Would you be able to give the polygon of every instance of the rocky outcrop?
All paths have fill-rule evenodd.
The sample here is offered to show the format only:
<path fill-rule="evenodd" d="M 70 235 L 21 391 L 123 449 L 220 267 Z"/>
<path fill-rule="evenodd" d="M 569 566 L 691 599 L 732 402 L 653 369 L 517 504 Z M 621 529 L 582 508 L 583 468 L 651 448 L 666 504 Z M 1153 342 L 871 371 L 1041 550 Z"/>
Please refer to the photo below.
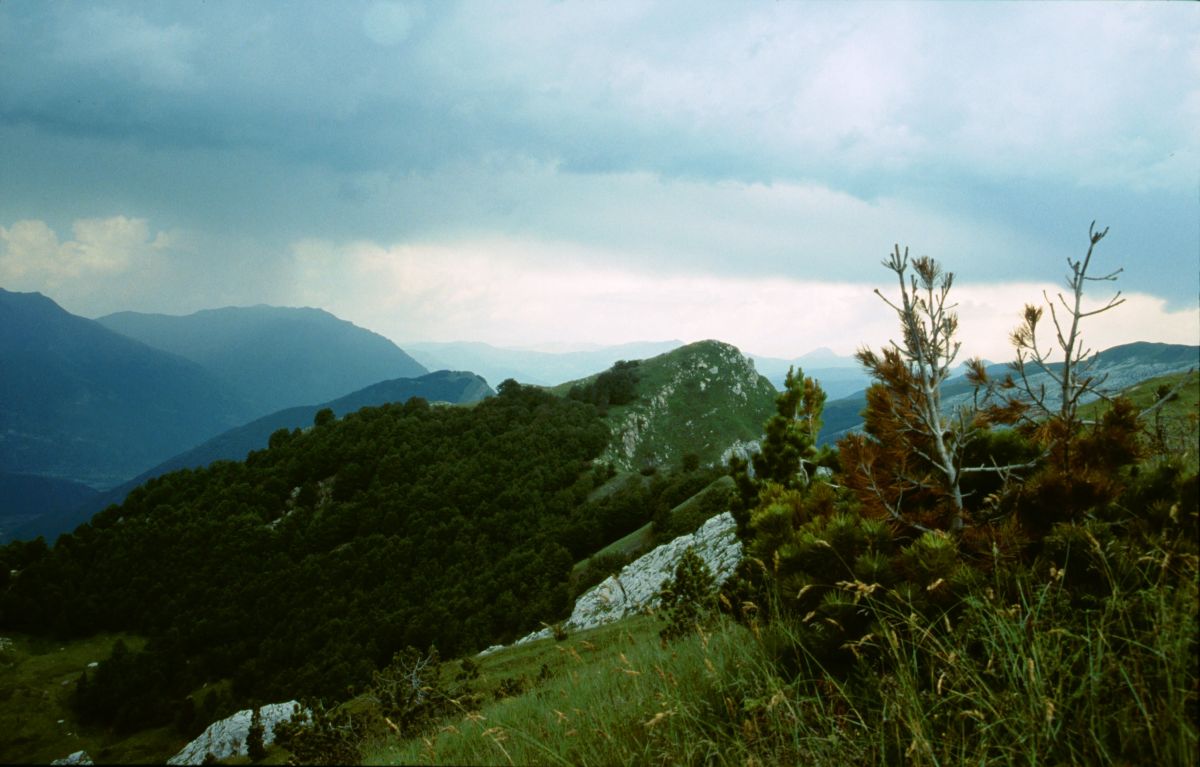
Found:
<path fill-rule="evenodd" d="M 663 582 L 672 578 L 677 563 L 689 547 L 697 553 L 713 573 L 718 586 L 730 577 L 741 559 L 742 545 L 736 536 L 736 525 L 731 514 L 727 512 L 710 519 L 694 533 L 682 536 L 647 553 L 581 596 L 565 626 L 570 629 L 585 629 L 607 624 L 656 606 Z"/>
<path fill-rule="evenodd" d="M 218 759 L 247 755 L 246 741 L 252 717 L 252 709 L 245 709 L 212 724 L 198 737 L 166 762 L 173 765 L 196 765 L 204 763 L 207 755 L 211 754 Z M 296 701 L 261 706 L 260 711 L 263 728 L 263 744 L 268 745 L 274 742 L 274 728 L 279 722 L 291 720 L 297 705 Z"/>
<path fill-rule="evenodd" d="M 90 765 L 95 764 L 86 751 L 80 750 L 60 759 L 53 760 L 50 765 Z"/>
<path fill-rule="evenodd" d="M 727 460 L 726 452 L 733 445 L 758 439 L 764 421 L 774 412 L 777 393 L 768 380 L 756 372 L 753 363 L 732 346 L 716 341 L 701 341 L 641 362 L 638 367 L 638 396 L 633 402 L 611 408 L 608 418 L 613 438 L 598 461 L 628 471 L 650 466 L 677 465 L 685 453 L 694 453 L 706 464 Z"/>
<path fill-rule="evenodd" d="M 692 548 L 711 570 L 718 585 L 722 584 L 731 576 L 741 559 L 743 546 L 736 536 L 736 523 L 730 513 L 726 512 L 710 519 L 695 532 L 678 538 L 655 549 L 626 566 L 617 574 L 608 578 L 577 599 L 572 615 L 561 625 L 567 630 L 579 630 L 598 627 L 647 610 L 657 605 L 659 592 L 664 581 L 673 577 L 676 564 L 687 549 Z M 519 639 L 513 644 L 522 644 L 553 636 L 552 628 L 545 628 Z M 501 648 L 494 645 L 480 654 L 487 654 Z"/>

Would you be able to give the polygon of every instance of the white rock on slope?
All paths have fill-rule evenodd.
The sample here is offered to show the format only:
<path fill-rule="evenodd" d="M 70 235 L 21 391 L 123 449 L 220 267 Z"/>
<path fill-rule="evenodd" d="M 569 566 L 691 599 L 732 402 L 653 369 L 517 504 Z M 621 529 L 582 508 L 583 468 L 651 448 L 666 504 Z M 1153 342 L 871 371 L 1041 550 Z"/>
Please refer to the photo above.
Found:
<path fill-rule="evenodd" d="M 220 760 L 235 755 L 247 755 L 246 741 L 252 717 L 252 709 L 244 709 L 227 718 L 213 723 L 198 737 L 166 762 L 172 765 L 203 765 L 207 754 L 211 753 Z M 296 700 L 283 703 L 270 704 L 260 707 L 263 730 L 264 747 L 274 742 L 274 729 L 277 723 L 291 719 L 295 710 Z"/>
<path fill-rule="evenodd" d="M 66 757 L 54 760 L 49 763 L 52 765 L 90 765 L 95 764 L 86 751 L 81 750 L 73 753 Z"/>
<path fill-rule="evenodd" d="M 614 622 L 652 607 L 658 603 L 658 593 L 664 580 L 673 578 L 676 564 L 690 546 L 713 572 L 717 585 L 721 585 L 731 576 L 741 559 L 743 546 L 736 536 L 736 523 L 728 511 L 710 519 L 694 533 L 682 536 L 660 546 L 626 566 L 616 576 L 611 576 L 581 596 L 576 602 L 571 616 L 563 624 L 563 628 L 578 630 L 592 628 Z M 516 640 L 517 645 L 552 636 L 552 629 L 546 628 Z M 501 648 L 491 646 L 483 655 Z"/>

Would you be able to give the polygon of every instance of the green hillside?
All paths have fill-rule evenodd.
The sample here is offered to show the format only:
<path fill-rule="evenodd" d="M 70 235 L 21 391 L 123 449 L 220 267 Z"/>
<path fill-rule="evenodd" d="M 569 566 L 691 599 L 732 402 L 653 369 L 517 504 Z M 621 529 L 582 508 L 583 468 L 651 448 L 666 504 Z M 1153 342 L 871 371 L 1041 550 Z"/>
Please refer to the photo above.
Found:
<path fill-rule="evenodd" d="M 734 346 L 715 341 L 702 341 L 638 362 L 633 400 L 608 407 L 606 417 L 614 438 L 599 460 L 622 470 L 639 470 L 647 467 L 680 465 L 685 454 L 694 453 L 704 464 L 723 464 L 726 453 L 734 445 L 759 439 L 764 421 L 774 412 L 775 389 Z M 551 390 L 565 396 L 574 388 L 596 382 L 598 375 L 560 385 Z"/>
<path fill-rule="evenodd" d="M 1200 434 L 1200 372 L 1193 370 L 1188 372 L 1152 377 L 1121 391 L 1140 411 L 1154 406 L 1162 396 L 1175 392 L 1161 408 L 1143 419 L 1143 426 L 1148 449 L 1158 453 L 1172 455 L 1186 462 L 1194 469 L 1200 464 L 1197 455 L 1197 439 Z M 1085 418 L 1099 418 L 1108 408 L 1107 402 L 1097 401 L 1081 407 L 1081 416 Z"/>
<path fill-rule="evenodd" d="M 146 652 L 133 655 L 120 677 L 141 680 L 141 690 L 93 685 L 87 707 L 96 718 L 124 728 L 141 716 L 171 721 L 186 691 L 200 682 L 231 677 L 239 699 L 335 693 L 368 679 L 372 669 L 400 647 L 436 644 L 448 653 L 463 652 L 527 630 L 567 609 L 569 570 L 578 557 L 576 529 L 595 515 L 575 516 L 595 482 L 588 467 L 608 437 L 591 407 L 511 385 L 474 408 L 431 407 L 422 400 L 359 411 L 340 420 L 318 414 L 316 429 L 285 435 L 243 462 L 219 462 L 205 469 L 177 472 L 155 479 L 48 549 L 39 541 L 0 548 L 0 629 L 71 637 L 106 630 L 135 632 L 150 638 Z"/>
<path fill-rule="evenodd" d="M 920 526 L 899 524 L 852 472 L 836 467 L 828 483 L 734 475 L 700 462 L 747 414 L 756 396 L 733 348 L 707 341 L 658 358 L 618 366 L 553 393 L 507 381 L 496 396 L 471 407 L 431 407 L 423 401 L 317 416 L 314 428 L 281 434 L 246 460 L 170 474 L 152 481 L 50 549 L 37 541 L 0 548 L 0 636 L 18 639 L 0 675 L 0 717 L 14 734 L 0 738 L 0 760 L 42 759 L 87 745 L 111 760 L 159 761 L 207 723 L 247 704 L 308 696 L 317 720 L 270 750 L 269 760 L 456 764 L 599 763 L 1134 763 L 1147 754 L 1171 765 L 1196 752 L 1196 500 L 1194 450 L 1199 390 L 1195 374 L 1155 422 L 1136 423 L 1122 407 L 1072 436 L 1078 463 L 1069 473 L 1038 447 L 1054 433 L 1012 428 L 979 443 L 983 457 L 1041 454 L 1016 483 L 968 493 L 968 526 L 958 535 L 944 531 L 945 500 L 933 484 L 901 501 Z M 679 570 L 660 613 L 475 657 L 475 651 L 565 618 L 572 596 L 645 548 L 730 505 L 746 520 L 743 541 L 751 557 L 720 596 L 705 590 L 703 572 Z M 642 470 L 616 472 L 611 430 L 639 412 L 646 421 L 629 442 Z M 1143 404 L 1174 377 L 1140 383 L 1129 391 Z M 61 636 L 65 662 L 30 661 Z M 26 716 L 25 694 L 44 688 L 54 693 Z M 98 631 L 144 637 L 122 649 Z M 76 737 L 57 740 L 56 715 Z M 877 453 L 876 466 L 913 456 Z M 695 420 L 717 421 L 710 431 L 686 429 Z M 96 670 L 85 663 L 113 648 Z"/>
<path fill-rule="evenodd" d="M 495 393 L 479 376 L 462 372 L 440 371 L 415 378 L 402 378 L 379 382 L 326 403 L 290 408 L 270 414 L 224 432 L 143 472 L 133 479 L 103 493 L 68 506 L 47 507 L 22 524 L 0 530 L 0 543 L 12 540 L 29 540 L 41 536 L 52 542 L 62 533 L 72 530 L 111 504 L 122 502 L 131 491 L 156 477 L 178 470 L 202 468 L 220 460 L 243 461 L 250 452 L 267 448 L 271 435 L 282 429 L 289 431 L 310 426 L 317 412 L 327 408 L 340 417 L 368 406 L 405 402 L 414 396 L 430 401 L 469 405 Z M 4 487 L 0 476 L 0 493 Z"/>
<path fill-rule="evenodd" d="M 897 525 L 890 514 L 867 507 L 873 489 L 848 490 L 849 472 L 807 487 L 760 484 L 744 542 L 750 556 L 735 582 L 680 635 L 664 633 L 675 621 L 669 609 L 596 630 L 501 650 L 479 662 L 478 696 L 466 712 L 446 711 L 427 727 L 360 742 L 364 764 L 1033 764 L 1195 764 L 1198 744 L 1197 564 L 1198 484 L 1193 459 L 1163 445 L 1135 416 L 1166 386 L 1188 382 L 1162 418 L 1180 424 L 1194 457 L 1197 414 L 1195 376 L 1145 380 L 1129 390 L 1135 407 L 1095 405 L 1084 416 L 1099 420 L 1071 435 L 1076 464 L 1047 451 L 1021 482 L 971 498 L 973 518 L 962 533 Z M 1063 439 L 1053 429 L 1013 429 L 998 434 L 990 457 Z M 936 510 L 944 499 L 912 494 L 903 511 Z M 686 591 L 682 567 L 668 593 Z"/>

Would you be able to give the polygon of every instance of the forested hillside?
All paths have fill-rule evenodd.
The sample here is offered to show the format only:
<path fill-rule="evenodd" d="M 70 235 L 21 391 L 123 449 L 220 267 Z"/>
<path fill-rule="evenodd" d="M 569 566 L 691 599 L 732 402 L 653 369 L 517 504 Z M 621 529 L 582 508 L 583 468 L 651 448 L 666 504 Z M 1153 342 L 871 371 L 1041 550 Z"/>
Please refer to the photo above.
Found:
<path fill-rule="evenodd" d="M 152 725 L 179 714 L 185 693 L 204 680 L 232 677 L 236 696 L 270 699 L 306 694 L 333 694 L 368 680 L 372 670 L 404 646 L 437 646 L 449 654 L 480 648 L 567 610 L 567 579 L 578 552 L 571 551 L 575 528 L 588 521 L 575 515 L 596 481 L 589 466 L 609 437 L 594 408 L 510 383 L 475 408 L 431 407 L 422 400 L 359 411 L 339 421 L 322 410 L 312 431 L 281 431 L 272 436 L 271 449 L 253 453 L 245 463 L 221 462 L 203 470 L 177 472 L 152 481 L 48 549 L 41 541 L 13 544 L 0 551 L 0 627 L 70 637 L 105 630 L 130 630 L 152 637 L 146 651 L 117 659 L 90 682 L 80 704 L 85 715 L 126 728 Z"/>
<path fill-rule="evenodd" d="M 310 426 L 317 412 L 328 407 L 337 416 L 349 414 L 363 407 L 405 402 L 412 397 L 420 397 L 431 402 L 454 403 L 473 403 L 494 393 L 480 377 L 467 373 L 440 371 L 416 378 L 383 381 L 326 403 L 285 409 L 262 417 L 224 432 L 147 470 L 136 477 L 104 493 L 82 498 L 74 505 L 52 507 L 45 505 L 23 523 L 0 530 L 0 543 L 12 540 L 29 540 L 41 536 L 51 543 L 62 533 L 70 531 L 113 503 L 120 503 L 134 489 L 152 479 L 172 471 L 204 467 L 218 460 L 243 460 L 252 451 L 266 448 L 272 434 L 280 429 L 290 430 Z"/>

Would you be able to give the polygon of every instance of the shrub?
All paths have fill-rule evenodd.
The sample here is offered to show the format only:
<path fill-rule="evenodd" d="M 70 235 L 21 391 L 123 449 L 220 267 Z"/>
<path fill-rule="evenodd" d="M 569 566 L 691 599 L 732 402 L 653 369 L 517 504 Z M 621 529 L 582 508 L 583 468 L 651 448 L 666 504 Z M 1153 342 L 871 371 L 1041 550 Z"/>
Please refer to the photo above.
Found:
<path fill-rule="evenodd" d="M 710 622 L 715 615 L 716 599 L 715 579 L 709 567 L 690 546 L 677 562 L 673 579 L 664 581 L 659 594 L 662 606 L 666 613 L 667 624 L 659 634 L 664 641 L 687 635 Z"/>

